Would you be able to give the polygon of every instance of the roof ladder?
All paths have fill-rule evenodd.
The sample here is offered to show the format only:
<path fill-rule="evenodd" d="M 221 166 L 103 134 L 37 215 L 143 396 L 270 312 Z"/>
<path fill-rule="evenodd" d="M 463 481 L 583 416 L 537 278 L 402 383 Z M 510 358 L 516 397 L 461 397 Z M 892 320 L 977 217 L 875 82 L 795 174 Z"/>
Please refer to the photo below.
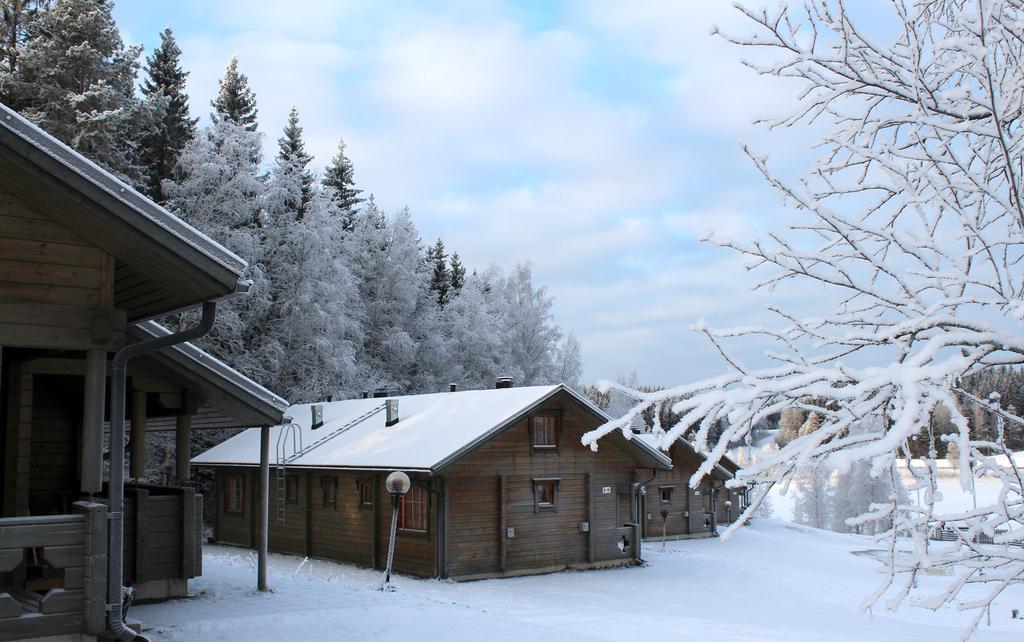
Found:
<path fill-rule="evenodd" d="M 326 434 L 306 447 L 299 445 L 299 449 L 286 459 L 286 463 L 292 462 L 345 432 L 353 427 L 375 415 L 385 409 L 386 404 L 380 405 L 357 417 L 333 431 Z"/>
<path fill-rule="evenodd" d="M 294 457 L 294 453 L 302 450 L 302 433 L 300 427 L 294 423 L 284 425 L 279 433 L 276 448 L 276 501 L 277 523 L 283 526 L 286 522 L 287 510 L 287 485 L 286 464 Z M 293 455 L 289 456 L 287 452 L 290 443 Z"/>

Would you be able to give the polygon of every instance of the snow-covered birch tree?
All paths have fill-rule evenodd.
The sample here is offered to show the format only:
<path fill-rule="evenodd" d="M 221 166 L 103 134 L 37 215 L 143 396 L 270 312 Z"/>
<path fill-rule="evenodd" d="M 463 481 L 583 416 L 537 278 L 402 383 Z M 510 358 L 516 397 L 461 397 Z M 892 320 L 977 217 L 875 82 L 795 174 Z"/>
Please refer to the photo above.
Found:
<path fill-rule="evenodd" d="M 1024 118 L 1024 4 L 1017 0 L 895 0 L 862 25 L 840 0 L 808 0 L 802 7 L 760 11 L 739 8 L 752 24 L 753 35 L 722 37 L 773 62 L 748 62 L 758 73 L 800 83 L 803 88 L 791 113 L 763 122 L 770 128 L 813 128 L 826 131 L 816 148 L 819 160 L 800 176 L 781 176 L 766 157 L 744 146 L 757 169 L 800 218 L 788 228 L 748 242 L 709 235 L 707 240 L 740 253 L 759 277 L 753 287 L 769 292 L 813 282 L 835 298 L 832 310 L 809 319 L 781 305 L 769 307 L 778 317 L 777 325 L 714 330 L 701 323 L 695 326 L 721 354 L 729 372 L 716 378 L 651 393 L 633 392 L 638 403 L 624 416 L 588 434 L 583 441 L 596 447 L 599 437 L 620 429 L 628 439 L 631 420 L 646 408 L 673 400 L 681 419 L 664 432 L 665 445 L 684 434 L 710 457 L 693 475 L 694 484 L 722 457 L 728 444 L 741 441 L 759 420 L 794 406 L 820 413 L 820 425 L 739 473 L 733 484 L 755 486 L 749 515 L 773 485 L 789 485 L 806 467 L 822 463 L 845 470 L 855 462 L 870 462 L 872 476 L 899 482 L 897 466 L 908 466 L 923 499 L 920 506 L 893 497 L 860 519 L 894 521 L 888 532 L 890 571 L 884 584 L 864 604 L 897 607 L 914 588 L 920 569 L 949 565 L 955 574 L 946 591 L 920 603 L 935 608 L 948 603 L 974 612 L 968 636 L 1000 591 L 1024 578 L 1021 475 L 1004 440 L 974 434 L 959 398 L 984 405 L 991 420 L 1018 432 L 1024 423 L 997 403 L 964 391 L 962 379 L 994 367 L 1024 364 L 1024 203 L 1021 154 Z M 1003 482 L 997 501 L 968 512 L 942 515 L 936 505 L 935 459 L 939 452 L 929 418 L 936 406 L 947 410 L 955 430 L 945 438 L 957 444 L 962 485 L 984 471 Z M 749 366 L 733 353 L 734 341 L 764 339 L 767 365 Z M 960 542 L 939 544 L 926 538 L 939 525 L 963 527 Z M 912 439 L 928 444 L 926 466 L 908 464 Z M 866 420 L 879 420 L 879 431 L 857 432 L 850 428 Z M 897 554 L 897 536 L 908 535 L 913 554 Z M 729 425 L 718 440 L 708 439 L 713 425 L 724 419 Z M 995 540 L 993 545 L 978 544 L 983 534 Z"/>

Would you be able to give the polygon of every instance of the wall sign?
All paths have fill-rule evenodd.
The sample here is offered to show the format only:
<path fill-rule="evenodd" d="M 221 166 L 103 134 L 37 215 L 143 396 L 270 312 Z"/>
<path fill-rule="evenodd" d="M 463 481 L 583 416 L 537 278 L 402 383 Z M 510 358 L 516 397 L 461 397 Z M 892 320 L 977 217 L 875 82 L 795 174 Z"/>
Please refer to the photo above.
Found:
<path fill-rule="evenodd" d="M 602 489 L 602 494 L 612 494 L 612 487 L 610 486 L 603 486 Z"/>

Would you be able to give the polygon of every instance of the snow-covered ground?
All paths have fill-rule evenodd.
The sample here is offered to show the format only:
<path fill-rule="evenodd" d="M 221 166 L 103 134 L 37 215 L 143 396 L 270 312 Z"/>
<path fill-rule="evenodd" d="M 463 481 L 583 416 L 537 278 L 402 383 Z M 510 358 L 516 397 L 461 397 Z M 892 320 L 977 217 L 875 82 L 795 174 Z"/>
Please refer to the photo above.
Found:
<path fill-rule="evenodd" d="M 637 639 L 787 641 L 858 640 L 940 641 L 958 639 L 968 615 L 948 607 L 935 613 L 907 605 L 894 613 L 878 608 L 872 615 L 859 612 L 858 603 L 873 591 L 882 575 L 880 562 L 854 552 L 877 547 L 871 538 L 818 531 L 774 520 L 760 520 L 727 541 L 707 539 L 645 545 L 646 567 L 459 583 L 398 577 L 396 593 L 377 592 L 380 573 L 341 564 L 273 554 L 270 561 L 271 594 L 256 592 L 254 558 L 249 550 L 207 545 L 204 555 L 204 576 L 191 582 L 192 598 L 132 608 L 131 616 L 141 619 L 155 640 L 290 640 L 295 639 L 425 641 L 633 640 Z M 982 626 L 974 641 L 1024 640 L 1024 620 L 1011 620 L 1010 608 L 1024 608 L 1024 586 L 1004 594 L 991 611 L 992 627 Z M 922 588 L 938 590 L 950 577 L 924 577 Z"/>

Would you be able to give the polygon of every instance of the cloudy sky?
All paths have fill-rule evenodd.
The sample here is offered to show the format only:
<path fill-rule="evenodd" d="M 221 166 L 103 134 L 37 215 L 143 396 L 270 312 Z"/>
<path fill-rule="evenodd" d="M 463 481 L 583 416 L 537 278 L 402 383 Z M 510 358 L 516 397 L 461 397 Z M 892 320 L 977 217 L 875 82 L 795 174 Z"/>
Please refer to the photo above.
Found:
<path fill-rule="evenodd" d="M 389 211 L 408 205 L 425 241 L 440 237 L 472 267 L 528 261 L 555 299 L 555 319 L 583 341 L 586 381 L 636 372 L 642 382 L 669 385 L 719 373 L 723 364 L 690 326 L 700 318 L 718 326 L 745 325 L 763 316 L 764 295 L 751 293 L 741 259 L 697 240 L 705 229 L 743 239 L 783 225 L 790 217 L 741 151 L 740 141 L 747 141 L 782 167 L 797 166 L 808 141 L 806 132 L 771 133 L 752 125 L 753 117 L 778 114 L 791 104 L 795 89 L 758 76 L 739 63 L 745 52 L 708 33 L 712 23 L 734 33 L 750 32 L 744 18 L 724 0 L 529 2 L 466 0 L 430 3 L 309 0 L 298 3 L 239 0 L 119 0 L 114 13 L 126 42 L 153 48 L 162 27 L 172 27 L 181 46 L 194 114 L 206 117 L 226 62 L 236 54 L 256 93 L 269 156 L 291 105 L 298 106 L 309 147 L 319 168 L 332 157 L 339 136 L 346 140 L 359 185 Z M 814 292 L 791 292 L 794 301 L 812 299 Z"/>

